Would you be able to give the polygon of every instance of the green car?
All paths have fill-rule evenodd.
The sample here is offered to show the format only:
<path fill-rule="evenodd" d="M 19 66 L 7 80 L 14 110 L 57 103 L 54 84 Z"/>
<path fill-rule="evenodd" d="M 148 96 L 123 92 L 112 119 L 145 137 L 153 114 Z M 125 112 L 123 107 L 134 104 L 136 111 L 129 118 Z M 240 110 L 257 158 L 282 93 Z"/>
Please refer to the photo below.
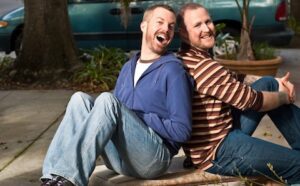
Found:
<path fill-rule="evenodd" d="M 68 0 L 68 11 L 73 33 L 76 43 L 79 48 L 92 48 L 100 45 L 110 47 L 118 47 L 127 51 L 140 49 L 141 37 L 140 24 L 144 11 L 148 6 L 159 3 L 166 3 L 170 5 L 177 11 L 183 3 L 192 2 L 196 2 L 201 4 L 208 8 L 215 23 L 226 23 L 226 31 L 236 36 L 240 32 L 241 24 L 240 15 L 235 0 L 172 0 L 168 1 L 150 0 L 136 0 L 130 3 L 131 14 L 129 18 L 129 22 L 126 29 L 122 24 L 120 15 L 121 13 L 120 4 L 114 0 Z M 265 41 L 274 45 L 287 45 L 290 41 L 293 35 L 292 31 L 286 28 L 285 23 L 287 19 L 288 6 L 286 0 L 252 0 L 250 4 L 250 15 L 255 16 L 252 34 L 254 40 L 259 41 Z M 0 16 L 0 50 L 9 53 L 20 48 L 22 37 L 22 32 L 24 24 L 24 8 L 21 7 Z M 171 45 L 171 50 L 176 50 L 179 46 L 178 34 L 175 34 L 175 38 Z"/>

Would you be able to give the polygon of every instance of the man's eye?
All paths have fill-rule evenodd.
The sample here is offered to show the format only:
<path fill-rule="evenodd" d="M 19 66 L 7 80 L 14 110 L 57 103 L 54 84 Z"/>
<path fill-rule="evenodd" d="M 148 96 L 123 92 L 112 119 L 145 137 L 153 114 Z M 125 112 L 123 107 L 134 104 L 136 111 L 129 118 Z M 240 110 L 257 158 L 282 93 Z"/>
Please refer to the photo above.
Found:
<path fill-rule="evenodd" d="M 169 29 L 172 30 L 176 29 L 175 28 L 175 25 L 169 25 Z"/>
<path fill-rule="evenodd" d="M 200 27 L 201 25 L 201 23 L 199 23 L 194 26 L 195 27 Z"/>

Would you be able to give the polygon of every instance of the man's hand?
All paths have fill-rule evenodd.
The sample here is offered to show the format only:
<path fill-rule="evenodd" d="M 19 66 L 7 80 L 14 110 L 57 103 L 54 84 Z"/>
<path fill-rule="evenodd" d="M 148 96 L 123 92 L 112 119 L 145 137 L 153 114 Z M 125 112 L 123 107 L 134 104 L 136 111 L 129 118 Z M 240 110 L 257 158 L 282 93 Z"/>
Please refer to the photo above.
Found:
<path fill-rule="evenodd" d="M 295 89 L 293 84 L 289 81 L 290 75 L 290 74 L 288 71 L 284 76 L 280 78 L 276 78 L 277 82 L 278 80 L 279 86 L 279 92 L 286 92 L 288 94 L 290 103 L 294 103 L 296 99 Z"/>

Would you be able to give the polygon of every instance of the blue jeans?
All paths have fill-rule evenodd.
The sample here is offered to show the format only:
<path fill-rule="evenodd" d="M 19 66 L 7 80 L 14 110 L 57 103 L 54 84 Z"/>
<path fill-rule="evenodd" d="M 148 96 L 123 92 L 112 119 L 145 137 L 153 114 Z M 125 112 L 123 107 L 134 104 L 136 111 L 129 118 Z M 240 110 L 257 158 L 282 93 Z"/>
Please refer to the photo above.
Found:
<path fill-rule="evenodd" d="M 96 158 L 101 154 L 107 167 L 120 174 L 141 178 L 151 178 L 159 176 L 168 169 L 171 161 L 171 155 L 168 148 L 164 145 L 163 140 L 151 129 L 144 124 L 136 115 L 136 114 L 128 109 L 110 93 L 102 93 L 95 101 L 91 96 L 77 91 L 72 97 L 67 107 L 65 115 L 51 143 L 44 161 L 43 170 L 43 177 L 40 179 L 50 178 L 54 175 L 59 175 L 67 179 L 76 185 L 88 185 L 88 180 L 94 169 Z"/>
<path fill-rule="evenodd" d="M 245 111 L 240 111 L 233 108 L 234 125 L 232 130 L 220 145 L 217 151 L 215 160 L 213 162 L 213 166 L 206 171 L 217 174 L 234 176 L 238 175 L 247 176 L 259 176 L 264 175 L 276 179 L 276 176 L 272 173 L 267 165 L 269 162 L 274 168 L 275 172 L 290 184 L 295 184 L 300 183 L 300 109 L 296 106 L 292 104 L 288 104 L 267 112 Z M 266 114 L 267 114 L 286 139 L 292 149 L 286 148 L 251 136 L 255 130 L 262 118 Z M 252 84 L 252 88 L 257 90 L 274 91 L 278 91 L 278 83 L 273 77 L 265 77 Z"/>

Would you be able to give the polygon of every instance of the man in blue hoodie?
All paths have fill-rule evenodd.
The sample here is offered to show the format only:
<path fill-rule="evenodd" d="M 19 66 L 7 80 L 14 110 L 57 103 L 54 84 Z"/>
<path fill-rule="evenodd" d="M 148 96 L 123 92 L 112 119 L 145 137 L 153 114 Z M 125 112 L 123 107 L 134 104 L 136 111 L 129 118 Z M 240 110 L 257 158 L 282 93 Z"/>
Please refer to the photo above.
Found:
<path fill-rule="evenodd" d="M 67 107 L 65 115 L 50 145 L 44 162 L 43 169 L 42 185 L 88 185 L 88 180 L 94 169 L 97 157 L 101 155 L 107 167 L 120 174 L 146 179 L 157 177 L 167 170 L 173 157 L 178 151 L 182 143 L 190 139 L 191 127 L 191 106 L 192 82 L 186 73 L 181 63 L 173 54 L 166 52 L 168 46 L 173 38 L 176 18 L 173 9 L 166 5 L 154 5 L 146 10 L 140 27 L 143 34 L 141 51 L 133 56 L 123 67 L 118 78 L 114 94 L 103 93 L 95 99 L 84 93 L 78 92 L 73 95 Z"/>

